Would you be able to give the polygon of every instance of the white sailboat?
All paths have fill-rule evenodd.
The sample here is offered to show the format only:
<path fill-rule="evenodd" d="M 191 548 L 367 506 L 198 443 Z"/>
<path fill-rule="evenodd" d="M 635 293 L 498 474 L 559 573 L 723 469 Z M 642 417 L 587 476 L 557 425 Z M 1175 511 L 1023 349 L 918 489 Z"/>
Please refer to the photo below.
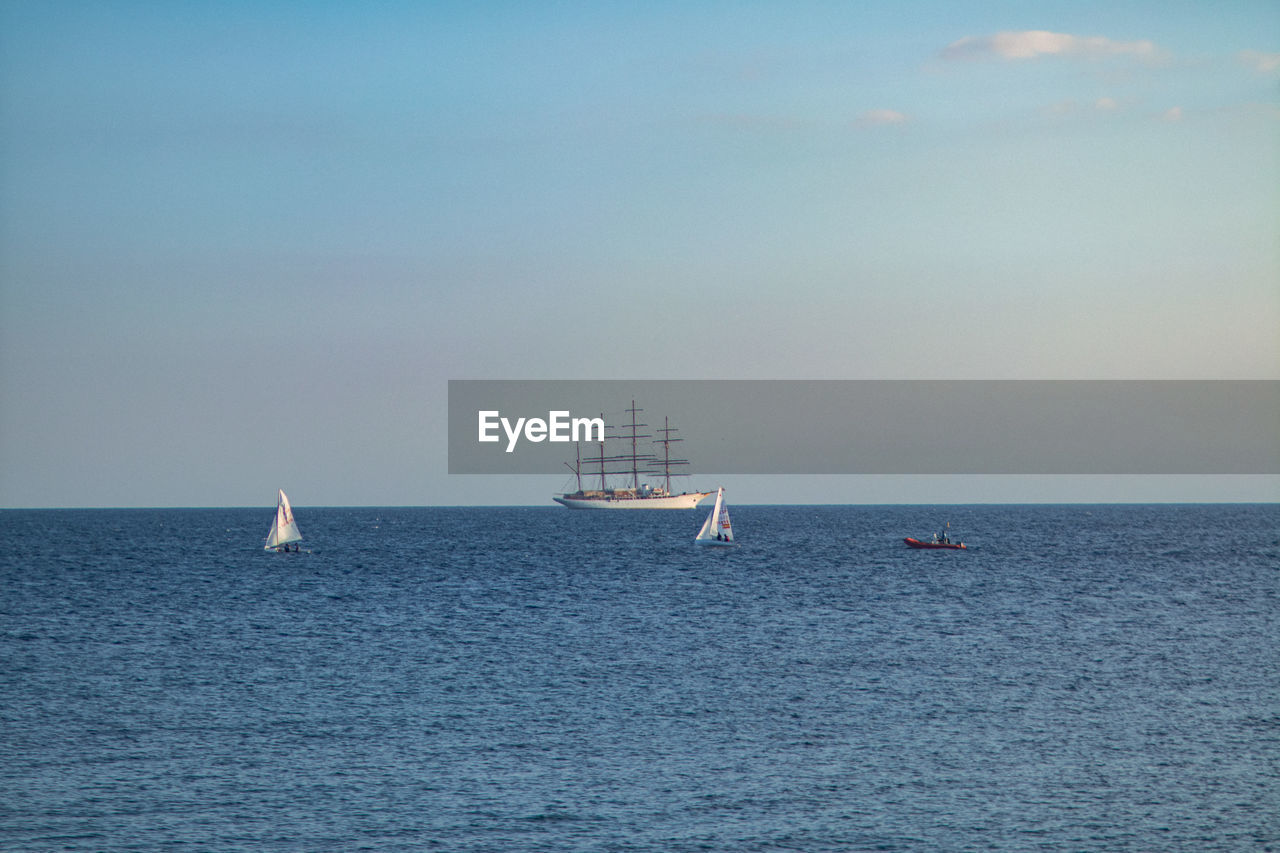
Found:
<path fill-rule="evenodd" d="M 286 494 L 281 489 L 278 493 L 278 503 L 275 517 L 264 546 L 264 550 L 282 552 L 292 550 L 298 550 L 296 543 L 301 541 L 301 535 Z"/>
<path fill-rule="evenodd" d="M 695 539 L 696 543 L 706 545 L 733 545 L 734 539 L 728 510 L 723 498 L 724 489 L 720 487 L 717 492 L 714 507 L 707 517 Z"/>

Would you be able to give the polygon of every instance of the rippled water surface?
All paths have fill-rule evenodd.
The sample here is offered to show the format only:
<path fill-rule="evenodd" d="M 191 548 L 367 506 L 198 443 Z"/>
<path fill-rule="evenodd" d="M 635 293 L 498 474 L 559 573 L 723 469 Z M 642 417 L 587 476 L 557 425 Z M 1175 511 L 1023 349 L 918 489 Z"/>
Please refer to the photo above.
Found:
<path fill-rule="evenodd" d="M 692 545 L 702 512 L 576 513 L 561 509 L 295 509 L 310 553 L 275 555 L 260 550 L 273 509 L 0 511 L 0 849 L 88 851 L 218 850 L 541 851 L 1149 850 L 1192 851 L 1280 850 L 1280 506 L 732 507 L 739 545 L 727 550 Z M 912 552 L 901 537 L 930 534 L 948 520 L 968 552 Z"/>

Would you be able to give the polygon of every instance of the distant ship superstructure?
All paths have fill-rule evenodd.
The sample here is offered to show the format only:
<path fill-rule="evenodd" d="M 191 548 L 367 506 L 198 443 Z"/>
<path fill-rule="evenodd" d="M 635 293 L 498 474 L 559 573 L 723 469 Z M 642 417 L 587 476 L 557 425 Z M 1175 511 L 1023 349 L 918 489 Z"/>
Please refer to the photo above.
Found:
<path fill-rule="evenodd" d="M 671 477 L 689 476 L 682 469 L 690 464 L 688 459 L 671 458 L 671 445 L 683 439 L 671 437 L 676 431 L 664 416 L 664 426 L 657 430 L 662 436 L 652 442 L 662 446 L 662 453 L 641 452 L 640 440 L 654 437 L 639 431 L 648 426 L 636 420 L 640 411 L 633 400 L 629 409 L 630 423 L 622 427 L 628 431 L 623 435 L 609 435 L 611 428 L 607 425 L 600 441 L 591 443 L 593 452 L 584 456 L 582 443 L 576 444 L 575 463 L 564 463 L 573 471 L 577 481 L 577 491 L 554 496 L 554 500 L 570 509 L 691 509 L 714 492 L 684 492 L 675 495 L 671 490 Z M 641 481 L 642 475 L 661 477 L 663 484 L 652 486 Z M 583 488 L 583 477 L 599 478 L 599 488 Z M 629 443 L 629 449 L 611 453 L 608 444 Z M 609 485 L 609 477 L 624 477 L 626 485 L 615 487 Z"/>

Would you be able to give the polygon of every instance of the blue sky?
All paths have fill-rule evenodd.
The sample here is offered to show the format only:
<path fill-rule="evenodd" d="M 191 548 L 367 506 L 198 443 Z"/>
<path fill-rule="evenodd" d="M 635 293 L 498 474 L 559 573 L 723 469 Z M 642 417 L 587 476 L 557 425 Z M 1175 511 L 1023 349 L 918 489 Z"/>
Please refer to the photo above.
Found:
<path fill-rule="evenodd" d="M 445 388 L 448 378 L 1280 378 L 1280 8 L 1271 2 L 1115 3 L 288 4 L 0 3 L 0 505 L 255 505 L 285 486 L 298 504 L 542 503 L 559 482 L 446 476 Z M 742 500 L 847 500 L 1280 498 L 1276 478 L 1043 481 L 852 479 L 741 482 Z"/>

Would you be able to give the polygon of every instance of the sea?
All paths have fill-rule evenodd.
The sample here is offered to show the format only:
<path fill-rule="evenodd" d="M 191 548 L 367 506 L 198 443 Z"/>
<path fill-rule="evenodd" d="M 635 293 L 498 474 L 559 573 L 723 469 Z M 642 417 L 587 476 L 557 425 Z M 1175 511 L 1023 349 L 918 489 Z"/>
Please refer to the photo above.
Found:
<path fill-rule="evenodd" d="M 706 511 L 574 512 L 559 508 L 295 508 L 304 550 L 280 555 L 261 548 L 275 508 L 0 511 L 0 849 L 7 851 L 733 851 L 1280 851 L 1280 505 L 730 506 L 737 545 L 701 548 L 692 541 Z M 966 551 L 912 551 L 902 540 L 948 530 Z"/>

